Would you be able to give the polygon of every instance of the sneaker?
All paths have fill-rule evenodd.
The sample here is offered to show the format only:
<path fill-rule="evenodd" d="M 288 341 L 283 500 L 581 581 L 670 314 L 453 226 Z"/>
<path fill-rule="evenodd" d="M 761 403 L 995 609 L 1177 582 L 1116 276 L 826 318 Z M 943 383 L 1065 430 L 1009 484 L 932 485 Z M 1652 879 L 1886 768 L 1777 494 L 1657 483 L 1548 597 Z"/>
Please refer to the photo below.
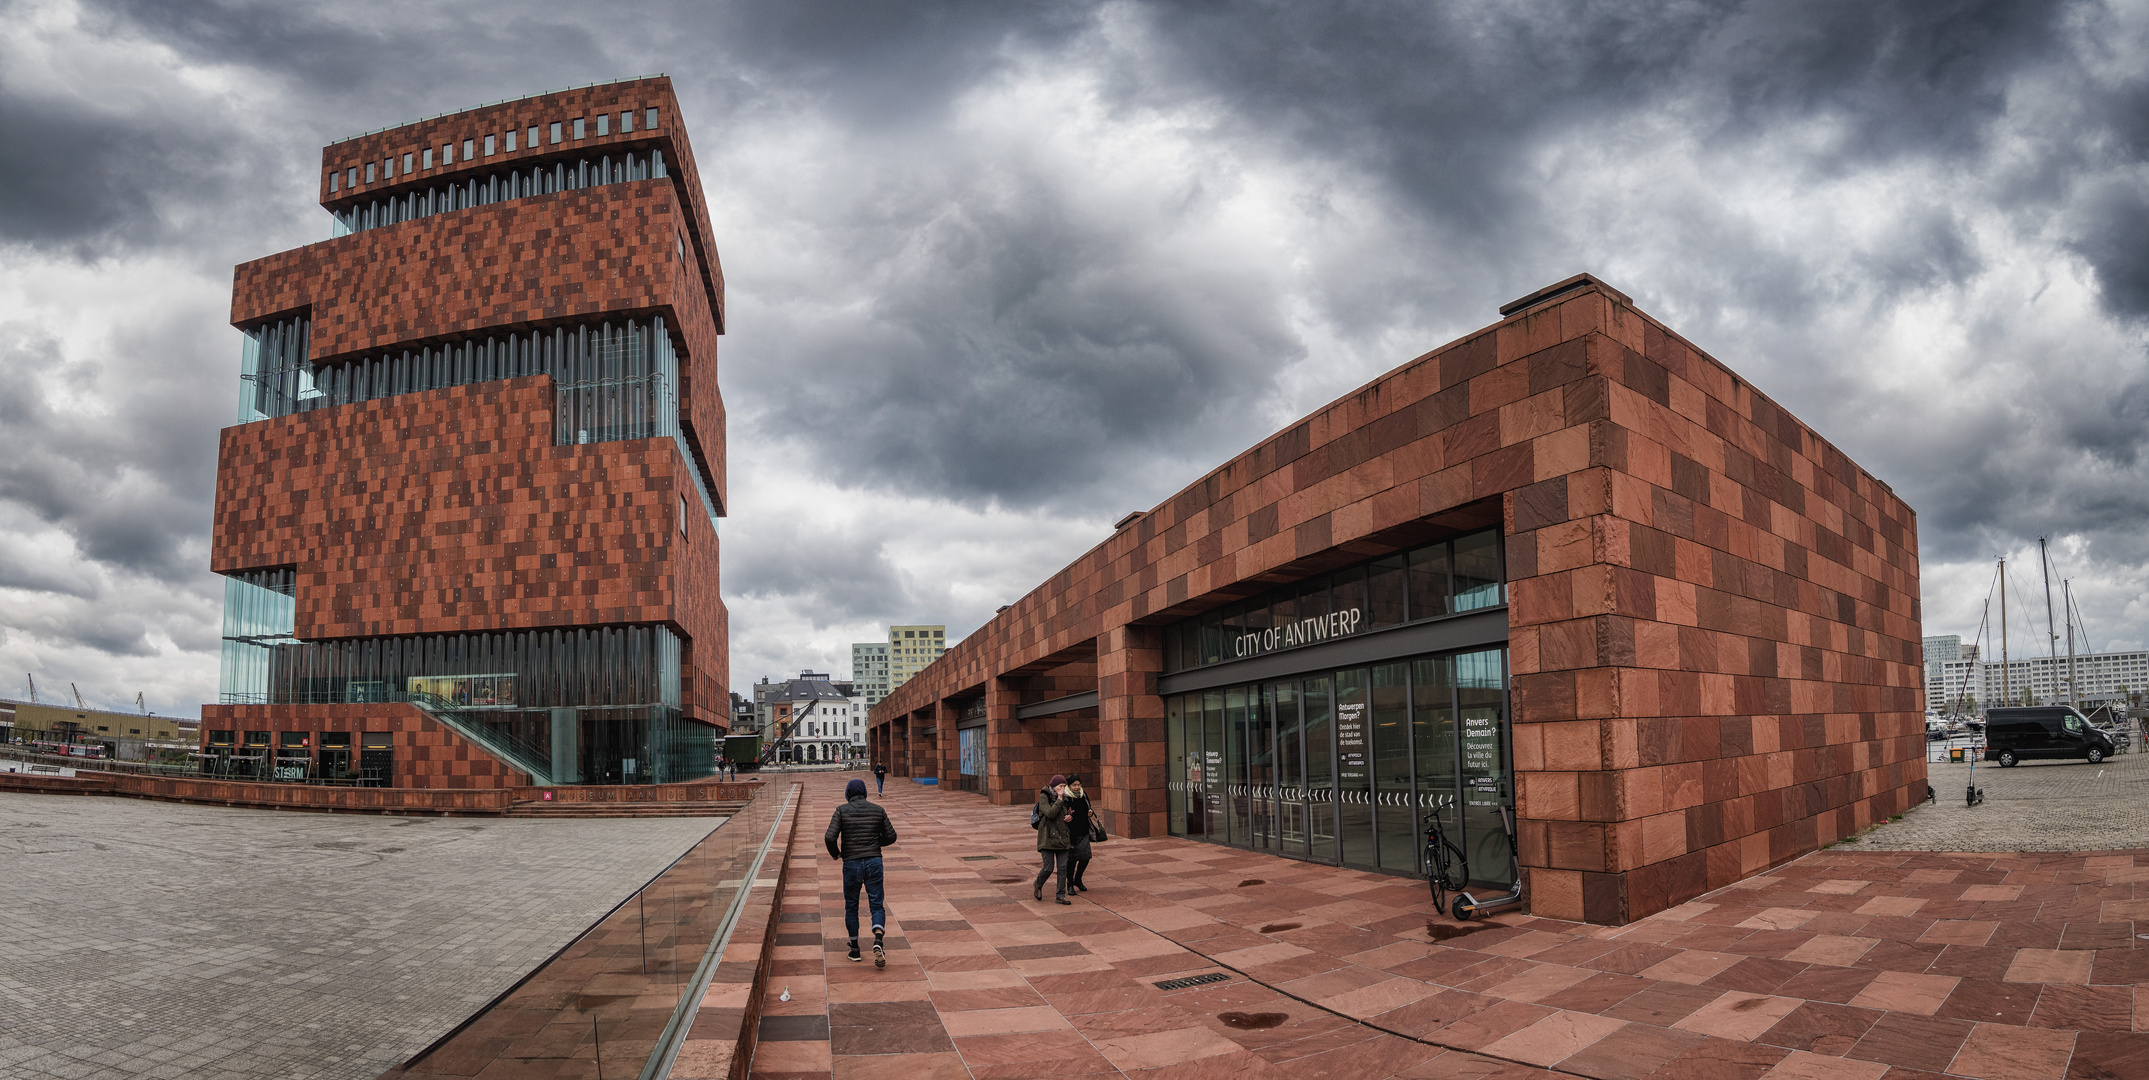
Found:
<path fill-rule="evenodd" d="M 884 929 L 880 927 L 874 927 L 874 939 L 872 948 L 875 962 L 877 968 L 884 968 L 886 961 L 884 945 Z"/>
<path fill-rule="evenodd" d="M 848 959 L 853 962 L 858 962 L 862 960 L 862 957 L 859 945 L 855 939 L 850 942 L 848 953 Z"/>

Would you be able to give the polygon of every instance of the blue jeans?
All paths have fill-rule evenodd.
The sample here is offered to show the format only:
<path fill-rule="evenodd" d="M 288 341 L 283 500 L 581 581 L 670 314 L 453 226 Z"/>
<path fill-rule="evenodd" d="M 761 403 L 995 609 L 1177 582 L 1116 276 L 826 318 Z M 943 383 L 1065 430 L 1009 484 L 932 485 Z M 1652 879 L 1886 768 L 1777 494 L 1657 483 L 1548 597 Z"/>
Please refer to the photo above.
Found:
<path fill-rule="evenodd" d="M 885 781 L 885 774 L 876 774 L 877 789 L 877 793 L 884 793 Z"/>
<path fill-rule="evenodd" d="M 875 928 L 884 928 L 886 924 L 882 857 L 843 861 L 843 880 L 845 896 L 845 923 L 849 939 L 855 942 L 859 937 L 859 892 L 863 890 L 870 907 L 871 925 Z"/>

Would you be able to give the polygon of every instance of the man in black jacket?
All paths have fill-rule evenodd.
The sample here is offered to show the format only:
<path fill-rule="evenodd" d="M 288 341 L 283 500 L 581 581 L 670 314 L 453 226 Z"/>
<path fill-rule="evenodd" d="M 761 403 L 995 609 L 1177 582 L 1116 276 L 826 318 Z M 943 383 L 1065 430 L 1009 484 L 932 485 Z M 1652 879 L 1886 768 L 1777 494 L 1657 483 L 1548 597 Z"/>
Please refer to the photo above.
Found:
<path fill-rule="evenodd" d="M 869 801 L 864 780 L 853 778 L 846 786 L 846 802 L 834 811 L 823 841 L 831 857 L 842 860 L 849 951 L 848 958 L 854 962 L 862 959 L 859 944 L 859 892 L 863 889 L 870 907 L 875 967 L 885 967 L 884 935 L 886 922 L 881 848 L 895 844 L 898 838 L 885 809 Z"/>

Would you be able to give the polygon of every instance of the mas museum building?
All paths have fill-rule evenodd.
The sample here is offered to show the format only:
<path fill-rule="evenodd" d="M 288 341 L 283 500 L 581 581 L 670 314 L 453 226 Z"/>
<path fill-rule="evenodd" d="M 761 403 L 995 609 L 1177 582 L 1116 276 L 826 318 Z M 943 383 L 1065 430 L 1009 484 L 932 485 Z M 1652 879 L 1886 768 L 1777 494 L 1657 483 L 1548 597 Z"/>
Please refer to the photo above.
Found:
<path fill-rule="evenodd" d="M 1112 536 L 1015 602 L 872 708 L 868 747 L 896 774 L 1023 805 L 1052 773 L 1087 773 L 1108 830 L 1124 836 L 1173 835 L 1320 862 L 1418 876 L 1426 821 L 1435 811 L 1484 884 L 1512 884 L 1501 808 L 1512 810 L 1527 907 L 1535 915 L 1613 925 L 1640 918 L 1836 841 L 1925 797 L 1916 515 L 1892 490 L 1783 408 L 1591 275 L 1579 275 L 1503 306 L 1501 321 L 1411 361 L 1291 425 L 1151 509 L 1122 519 Z"/>

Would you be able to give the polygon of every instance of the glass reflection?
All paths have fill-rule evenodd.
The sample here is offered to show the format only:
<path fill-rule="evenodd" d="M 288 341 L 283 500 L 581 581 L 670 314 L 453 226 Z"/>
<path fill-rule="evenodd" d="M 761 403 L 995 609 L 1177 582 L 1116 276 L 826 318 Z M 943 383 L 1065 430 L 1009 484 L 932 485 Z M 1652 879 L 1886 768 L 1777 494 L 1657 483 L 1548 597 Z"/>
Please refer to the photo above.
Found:
<path fill-rule="evenodd" d="M 1507 724 L 1505 649 L 1419 657 L 1302 679 L 1283 680 L 1168 698 L 1166 749 L 1171 763 L 1169 819 L 1174 834 L 1331 862 L 1412 874 L 1421 873 L 1420 852 L 1426 821 L 1438 806 L 1444 828 L 1470 858 L 1474 882 L 1509 885 L 1508 841 L 1497 808 L 1513 805 Z"/>

